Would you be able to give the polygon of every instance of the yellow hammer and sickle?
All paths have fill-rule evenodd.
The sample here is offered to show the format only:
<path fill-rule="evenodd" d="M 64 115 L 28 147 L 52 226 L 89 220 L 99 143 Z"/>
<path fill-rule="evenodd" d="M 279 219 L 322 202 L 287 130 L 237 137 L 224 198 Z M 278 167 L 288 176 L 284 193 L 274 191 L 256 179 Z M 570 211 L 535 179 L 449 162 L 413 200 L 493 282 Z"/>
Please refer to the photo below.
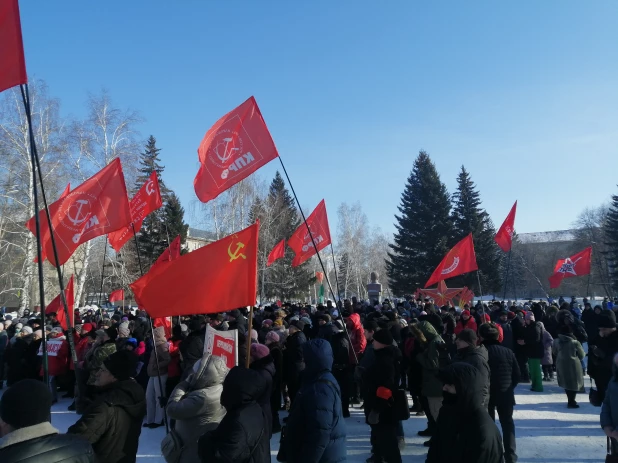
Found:
<path fill-rule="evenodd" d="M 239 258 L 247 259 L 246 258 L 245 254 L 240 253 L 240 250 L 245 247 L 244 243 L 240 242 L 236 242 L 236 249 L 233 253 L 231 250 L 232 242 L 228 247 L 228 253 L 230 257 L 230 262 L 231 262 Z"/>

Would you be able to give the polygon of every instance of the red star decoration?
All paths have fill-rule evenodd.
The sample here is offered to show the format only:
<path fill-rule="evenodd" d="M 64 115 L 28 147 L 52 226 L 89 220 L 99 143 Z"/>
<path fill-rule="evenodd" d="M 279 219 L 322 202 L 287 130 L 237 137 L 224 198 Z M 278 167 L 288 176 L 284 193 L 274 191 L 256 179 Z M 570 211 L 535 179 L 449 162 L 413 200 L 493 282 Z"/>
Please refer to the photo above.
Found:
<path fill-rule="evenodd" d="M 447 305 L 447 302 L 452 302 L 452 298 L 459 294 L 464 288 L 448 288 L 442 279 L 438 284 L 437 288 L 431 289 L 422 289 L 420 290 L 425 296 L 433 298 L 434 302 L 439 306 Z"/>

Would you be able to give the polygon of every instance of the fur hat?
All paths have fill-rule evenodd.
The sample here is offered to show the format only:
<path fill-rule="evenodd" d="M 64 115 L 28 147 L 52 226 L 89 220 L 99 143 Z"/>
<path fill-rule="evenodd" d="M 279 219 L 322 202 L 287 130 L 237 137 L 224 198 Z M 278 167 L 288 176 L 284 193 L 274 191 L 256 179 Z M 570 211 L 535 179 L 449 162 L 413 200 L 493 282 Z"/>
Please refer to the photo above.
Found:
<path fill-rule="evenodd" d="M 374 341 L 376 341 L 380 343 L 388 346 L 392 345 L 393 341 L 393 337 L 389 330 L 382 329 L 377 331 L 376 331 L 373 336 Z"/>
<path fill-rule="evenodd" d="M 131 335 L 128 322 L 124 322 L 119 325 L 118 330 L 118 335 L 123 338 L 127 338 Z"/>
<path fill-rule="evenodd" d="M 24 379 L 16 383 L 7 389 L 0 399 L 0 417 L 4 422 L 17 429 L 28 427 L 50 421 L 50 414 L 52 403 L 52 397 L 48 387 L 43 382 L 32 379 Z"/>
<path fill-rule="evenodd" d="M 528 311 L 525 316 L 525 320 L 530 321 L 535 321 L 535 317 L 533 312 L 532 311 Z"/>
<path fill-rule="evenodd" d="M 465 329 L 461 331 L 457 337 L 457 339 L 462 341 L 472 346 L 476 345 L 478 339 L 476 333 L 471 329 Z"/>
<path fill-rule="evenodd" d="M 601 314 L 598 317 L 598 328 L 616 328 L 616 316 L 612 310 L 603 310 Z"/>
<path fill-rule="evenodd" d="M 269 355 L 270 351 L 267 346 L 260 344 L 252 344 L 250 350 L 251 360 L 253 361 L 261 359 Z"/>
<path fill-rule="evenodd" d="M 499 331 L 495 325 L 488 323 L 484 323 L 479 328 L 479 334 L 484 340 L 488 340 L 497 341 L 499 338 Z"/>
<path fill-rule="evenodd" d="M 279 336 L 276 332 L 272 331 L 271 331 L 266 334 L 265 341 L 267 343 L 275 343 L 280 341 L 280 337 Z"/>
<path fill-rule="evenodd" d="M 122 350 L 112 354 L 104 361 L 104 365 L 115 378 L 120 381 L 129 379 L 136 373 L 138 358 L 136 354 L 130 351 Z"/>

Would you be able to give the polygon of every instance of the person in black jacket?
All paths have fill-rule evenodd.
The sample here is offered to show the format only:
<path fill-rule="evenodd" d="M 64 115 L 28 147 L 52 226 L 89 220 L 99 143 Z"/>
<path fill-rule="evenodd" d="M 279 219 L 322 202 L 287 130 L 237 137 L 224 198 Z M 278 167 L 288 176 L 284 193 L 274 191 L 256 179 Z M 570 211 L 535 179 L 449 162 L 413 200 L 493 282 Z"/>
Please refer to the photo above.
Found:
<path fill-rule="evenodd" d="M 349 407 L 350 403 L 350 387 L 353 381 L 353 374 L 354 370 L 351 364 L 349 355 L 350 343 L 344 330 L 343 321 L 337 320 L 334 325 L 337 331 L 332 337 L 330 342 L 333 354 L 333 364 L 332 371 L 341 391 L 341 398 L 343 414 L 344 419 L 350 417 Z"/>
<path fill-rule="evenodd" d="M 183 373 L 181 379 L 184 380 L 191 374 L 194 364 L 202 358 L 204 352 L 205 332 L 205 320 L 203 316 L 198 316 L 191 320 L 189 326 L 190 334 L 184 339 L 180 345 L 180 352 L 182 359 Z"/>
<path fill-rule="evenodd" d="M 4 463 L 33 461 L 51 463 L 65 462 L 86 463 L 95 463 L 95 456 L 92 447 L 85 439 L 77 436 L 60 434 L 50 423 L 52 397 L 48 387 L 42 382 L 32 379 L 25 379 L 16 383 L 5 392 L 0 400 L 0 462 Z"/>
<path fill-rule="evenodd" d="M 281 432 L 281 426 L 279 417 L 279 413 L 282 403 L 282 393 L 284 392 L 283 373 L 283 354 L 281 346 L 279 342 L 279 335 L 272 331 L 266 335 L 265 344 L 269 347 L 270 354 L 273 359 L 273 364 L 275 368 L 275 374 L 273 378 L 273 385 L 271 393 L 272 432 L 273 434 Z"/>
<path fill-rule="evenodd" d="M 528 363 L 528 358 L 525 346 L 521 341 L 523 341 L 525 336 L 526 327 L 522 311 L 518 311 L 516 316 L 511 321 L 511 325 L 513 333 L 513 340 L 514 352 L 520 368 L 521 376 L 521 383 L 530 383 L 530 377 Z"/>
<path fill-rule="evenodd" d="M 98 389 L 95 399 L 88 407 L 81 418 L 68 429 L 68 433 L 84 437 L 92 444 L 98 461 L 108 463 L 135 463 L 143 420 L 146 414 L 146 403 L 144 389 L 131 377 L 136 370 L 137 356 L 131 351 L 124 350 L 112 354 L 104 362 L 95 377 L 95 385 Z"/>
<path fill-rule="evenodd" d="M 331 316 L 327 314 L 321 314 L 316 317 L 319 325 L 316 338 L 324 339 L 331 343 L 332 338 L 338 331 L 331 321 Z"/>
<path fill-rule="evenodd" d="M 264 380 L 266 386 L 262 396 L 258 397 L 257 401 L 263 409 L 269 438 L 272 437 L 272 424 L 271 397 L 276 371 L 273 358 L 268 347 L 264 345 L 255 343 L 251 345 L 250 350 L 251 359 L 250 368 L 253 370 L 258 371 Z"/>
<path fill-rule="evenodd" d="M 502 442 L 499 431 L 481 402 L 483 379 L 480 372 L 474 366 L 461 362 L 457 362 L 439 370 L 438 377 L 444 382 L 443 391 L 444 398 L 437 421 L 436 430 L 431 439 L 426 463 L 501 463 L 503 456 Z"/>
<path fill-rule="evenodd" d="M 247 335 L 247 327 L 245 318 L 238 309 L 234 309 L 228 313 L 228 318 L 229 330 L 233 330 L 236 329 L 243 334 Z"/>
<path fill-rule="evenodd" d="M 477 335 L 472 329 L 463 329 L 456 338 L 457 354 L 454 358 L 454 362 L 462 362 L 470 364 L 479 370 L 483 386 L 482 391 L 482 404 L 487 407 L 489 400 L 490 372 L 490 368 L 488 364 L 488 354 L 486 348 L 482 346 L 477 347 Z"/>
<path fill-rule="evenodd" d="M 526 355 L 528 358 L 528 365 L 530 373 L 531 385 L 531 391 L 538 392 L 543 392 L 541 360 L 544 354 L 543 337 L 542 333 L 543 327 L 535 321 L 534 315 L 531 311 L 526 313 L 525 322 L 524 338 L 517 341 L 519 345 L 524 347 Z"/>
<path fill-rule="evenodd" d="M 368 424 L 371 426 L 371 442 L 374 453 L 373 462 L 379 462 L 383 460 L 387 463 L 402 463 L 398 439 L 398 422 L 393 409 L 394 395 L 399 385 L 399 365 L 401 354 L 398 348 L 393 345 L 394 340 L 389 330 L 377 330 L 373 336 L 373 348 L 375 359 L 368 368 L 364 376 L 365 395 L 364 400 L 364 409 Z"/>
<path fill-rule="evenodd" d="M 618 350 L 618 334 L 615 315 L 613 311 L 604 309 L 598 319 L 599 335 L 590 341 L 588 350 L 589 352 L 588 373 L 594 380 L 601 399 L 605 397 L 608 384 L 613 375 L 613 359 Z"/>
<path fill-rule="evenodd" d="M 266 423 L 262 408 L 257 402 L 258 398 L 262 396 L 267 386 L 261 375 L 256 371 L 240 366 L 236 366 L 230 370 L 224 381 L 221 403 L 226 408 L 226 414 L 215 431 L 206 434 L 199 439 L 198 449 L 200 460 L 204 463 L 267 463 L 271 462 L 269 439 L 265 429 Z"/>
<path fill-rule="evenodd" d="M 495 422 L 495 415 L 497 411 L 502 429 L 505 463 L 517 463 L 515 432 L 515 427 L 513 419 L 513 408 L 515 404 L 514 390 L 520 379 L 520 371 L 518 363 L 512 351 L 504 346 L 500 345 L 498 341 L 499 333 L 497 328 L 490 324 L 484 324 L 478 329 L 482 344 L 487 349 L 490 372 L 490 396 L 488 410 L 490 416 Z"/>
<path fill-rule="evenodd" d="M 293 401 L 300 387 L 300 378 L 301 374 L 304 369 L 303 348 L 303 344 L 307 342 L 305 334 L 303 333 L 304 323 L 300 321 L 292 321 L 289 327 L 289 335 L 286 341 L 285 349 L 283 353 L 284 357 L 284 380 L 287 386 L 290 401 Z"/>

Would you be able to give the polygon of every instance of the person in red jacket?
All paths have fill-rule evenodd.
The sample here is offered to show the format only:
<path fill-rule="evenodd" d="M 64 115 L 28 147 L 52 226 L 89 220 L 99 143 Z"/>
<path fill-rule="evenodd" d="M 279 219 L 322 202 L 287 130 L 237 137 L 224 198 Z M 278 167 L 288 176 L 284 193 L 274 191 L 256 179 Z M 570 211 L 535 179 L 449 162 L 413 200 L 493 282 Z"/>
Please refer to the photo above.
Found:
<path fill-rule="evenodd" d="M 476 333 L 478 330 L 477 323 L 471 315 L 470 310 L 464 310 L 461 315 L 461 317 L 455 328 L 454 333 L 455 335 L 459 335 L 459 333 L 465 329 L 471 329 Z"/>
<path fill-rule="evenodd" d="M 482 315 L 483 324 L 488 323 L 486 324 L 490 324 L 493 326 L 497 329 L 499 334 L 498 341 L 500 344 L 502 343 L 504 338 L 504 334 L 503 329 L 499 324 L 491 322 L 490 317 L 490 315 L 486 313 Z M 479 339 L 478 345 L 480 345 L 480 341 Z"/>
<path fill-rule="evenodd" d="M 359 313 L 355 313 L 354 309 L 351 305 L 347 305 L 342 313 L 346 326 L 351 343 L 349 347 L 350 371 L 350 382 L 352 382 L 354 377 L 354 369 L 358 364 L 362 355 L 364 352 L 367 345 L 364 329 L 361 322 Z M 358 381 L 352 385 L 351 402 L 349 403 L 360 403 L 360 390 Z"/>
<path fill-rule="evenodd" d="M 53 399 L 52 403 L 58 402 L 56 378 L 67 373 L 69 364 L 69 345 L 63 332 L 61 327 L 54 327 L 50 333 L 47 342 L 48 363 L 49 385 L 50 390 Z M 41 366 L 40 375 L 43 376 L 43 368 Z M 39 355 L 42 356 L 42 348 L 40 348 Z"/>

